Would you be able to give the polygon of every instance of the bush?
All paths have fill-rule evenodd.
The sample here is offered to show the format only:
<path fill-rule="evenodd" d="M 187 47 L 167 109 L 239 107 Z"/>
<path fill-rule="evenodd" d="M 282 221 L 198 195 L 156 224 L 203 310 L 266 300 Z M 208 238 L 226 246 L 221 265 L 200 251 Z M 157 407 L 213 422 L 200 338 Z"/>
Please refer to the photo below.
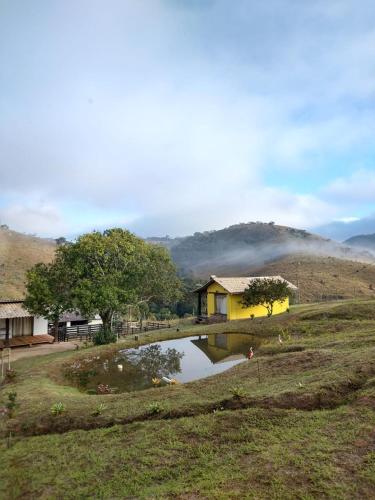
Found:
<path fill-rule="evenodd" d="M 105 409 L 106 411 L 106 406 L 102 403 L 100 403 L 92 413 L 92 416 L 100 416 Z"/>
<path fill-rule="evenodd" d="M 15 409 L 17 405 L 16 401 L 17 393 L 13 391 L 9 393 L 8 394 L 8 401 L 5 406 L 7 410 L 8 417 L 11 418 L 12 418 Z"/>
<path fill-rule="evenodd" d="M 152 403 L 148 406 L 148 413 L 152 415 L 158 414 L 162 412 L 164 408 L 163 407 L 160 403 L 156 402 Z"/>
<path fill-rule="evenodd" d="M 103 345 L 116 342 L 117 341 L 117 337 L 115 333 L 112 330 L 104 328 L 101 328 L 99 331 L 94 334 L 93 339 L 93 344 L 96 345 Z"/>
<path fill-rule="evenodd" d="M 5 373 L 6 379 L 7 381 L 11 381 L 14 380 L 17 374 L 17 373 L 14 369 L 10 368 L 9 367 L 6 371 L 6 375 Z"/>
<path fill-rule="evenodd" d="M 244 389 L 240 386 L 234 386 L 230 388 L 230 391 L 234 399 L 241 399 L 245 397 L 246 395 L 246 393 Z"/>
<path fill-rule="evenodd" d="M 62 414 L 65 410 L 66 409 L 64 404 L 61 402 L 57 402 L 52 405 L 51 410 L 52 415 L 57 416 Z"/>

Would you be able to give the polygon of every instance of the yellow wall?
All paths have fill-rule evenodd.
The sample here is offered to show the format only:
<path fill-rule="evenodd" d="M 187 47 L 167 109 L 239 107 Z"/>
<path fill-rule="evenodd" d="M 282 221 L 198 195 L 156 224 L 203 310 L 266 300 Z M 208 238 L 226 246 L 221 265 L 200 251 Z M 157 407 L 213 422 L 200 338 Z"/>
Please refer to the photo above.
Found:
<path fill-rule="evenodd" d="M 241 304 L 242 295 L 236 294 L 231 295 L 222 287 L 216 283 L 212 283 L 207 290 L 207 311 L 208 317 L 215 313 L 215 293 L 223 293 L 227 295 L 227 317 L 229 320 L 250 318 L 252 314 L 257 317 L 267 316 L 267 309 L 261 305 L 253 307 L 243 308 Z M 289 307 L 289 298 L 287 298 L 283 301 L 279 301 L 274 304 L 273 315 L 285 312 Z"/>
<path fill-rule="evenodd" d="M 213 283 L 208 287 L 207 292 L 207 312 L 208 316 L 215 314 L 215 293 L 221 293 L 229 295 L 228 294 L 228 292 L 222 287 L 218 284 L 217 283 Z M 227 298 L 227 314 L 229 311 L 229 302 Z"/>
<path fill-rule="evenodd" d="M 239 301 L 243 300 L 241 295 L 229 295 L 230 307 L 230 314 L 227 319 L 241 319 L 250 318 L 252 314 L 256 317 L 260 317 L 267 316 L 268 313 L 266 307 L 260 305 L 252 307 L 243 308 Z M 279 314 L 285 312 L 289 307 L 289 298 L 287 298 L 283 301 L 279 301 L 274 304 L 273 311 L 273 315 Z"/>

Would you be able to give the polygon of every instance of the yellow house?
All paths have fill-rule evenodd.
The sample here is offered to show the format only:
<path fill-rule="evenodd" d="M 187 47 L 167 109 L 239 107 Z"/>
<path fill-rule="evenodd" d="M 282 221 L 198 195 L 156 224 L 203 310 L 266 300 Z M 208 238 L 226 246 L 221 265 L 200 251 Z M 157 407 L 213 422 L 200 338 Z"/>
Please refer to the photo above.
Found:
<path fill-rule="evenodd" d="M 202 316 L 203 308 L 203 302 L 205 302 L 206 308 L 206 313 L 209 318 L 225 320 L 244 319 L 254 316 L 255 317 L 267 316 L 267 310 L 265 306 L 261 305 L 251 307 L 243 308 L 241 304 L 243 294 L 253 280 L 258 279 L 267 279 L 282 280 L 288 283 L 290 289 L 294 290 L 298 289 L 294 285 L 288 282 L 280 276 L 256 277 L 218 277 L 213 275 L 207 283 L 194 291 L 198 294 L 198 316 Z M 289 299 L 288 296 L 285 300 L 276 302 L 273 309 L 273 314 L 279 314 L 287 311 L 289 307 Z"/>

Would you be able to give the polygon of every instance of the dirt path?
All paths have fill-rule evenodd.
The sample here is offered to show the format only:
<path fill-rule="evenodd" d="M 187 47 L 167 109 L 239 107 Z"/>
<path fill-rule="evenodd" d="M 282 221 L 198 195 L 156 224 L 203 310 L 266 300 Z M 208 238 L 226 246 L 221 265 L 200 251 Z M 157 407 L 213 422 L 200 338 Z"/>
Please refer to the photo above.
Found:
<path fill-rule="evenodd" d="M 80 343 L 76 342 L 59 342 L 61 343 L 45 344 L 39 345 L 35 345 L 31 347 L 23 347 L 13 348 L 11 352 L 11 359 L 13 362 L 21 359 L 31 357 L 72 350 L 75 350 L 77 345 Z"/>

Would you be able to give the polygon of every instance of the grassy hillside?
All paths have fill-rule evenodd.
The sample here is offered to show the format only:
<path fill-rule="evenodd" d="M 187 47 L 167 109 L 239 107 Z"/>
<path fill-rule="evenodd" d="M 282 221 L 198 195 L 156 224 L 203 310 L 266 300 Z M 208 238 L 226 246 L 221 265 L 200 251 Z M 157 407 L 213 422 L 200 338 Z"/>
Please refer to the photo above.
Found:
<path fill-rule="evenodd" d="M 0 497 L 9 499 L 28 498 L 246 498 L 269 499 L 292 498 L 327 498 L 356 499 L 375 498 L 375 436 L 374 429 L 375 385 L 374 300 L 293 307 L 290 314 L 266 319 L 235 321 L 228 324 L 186 327 L 179 332 L 163 331 L 141 334 L 141 343 L 181 336 L 216 333 L 226 331 L 247 333 L 251 343 L 255 336 L 268 340 L 255 351 L 254 358 L 218 375 L 190 383 L 129 393 L 102 395 L 89 395 L 68 384 L 62 373 L 65 366 L 85 366 L 94 355 L 106 358 L 110 351 L 136 345 L 132 337 L 119 344 L 20 360 L 13 364 L 17 376 L 0 389 L 0 407 L 11 390 L 17 392 L 18 405 L 12 418 L 0 419 Z M 51 404 L 62 401 L 67 408 L 62 415 L 52 416 Z M 159 413 L 150 412 L 150 403 L 158 403 Z M 105 404 L 101 414 L 94 413 L 100 403 Z M 284 344 L 278 344 L 278 335 L 283 334 Z"/>
<path fill-rule="evenodd" d="M 44 239 L 22 234 L 5 228 L 0 228 L 0 299 L 15 299 L 22 298 L 24 291 L 25 274 L 28 269 L 38 262 L 50 262 L 53 258 L 55 248 L 55 244 L 54 240 Z"/>
<path fill-rule="evenodd" d="M 248 275 L 281 275 L 288 280 L 299 286 L 300 294 L 300 302 L 313 302 L 327 299 L 340 298 L 344 299 L 353 298 L 375 298 L 375 265 L 330 257 L 317 257 L 294 254 L 277 260 L 260 267 L 248 269 Z"/>

